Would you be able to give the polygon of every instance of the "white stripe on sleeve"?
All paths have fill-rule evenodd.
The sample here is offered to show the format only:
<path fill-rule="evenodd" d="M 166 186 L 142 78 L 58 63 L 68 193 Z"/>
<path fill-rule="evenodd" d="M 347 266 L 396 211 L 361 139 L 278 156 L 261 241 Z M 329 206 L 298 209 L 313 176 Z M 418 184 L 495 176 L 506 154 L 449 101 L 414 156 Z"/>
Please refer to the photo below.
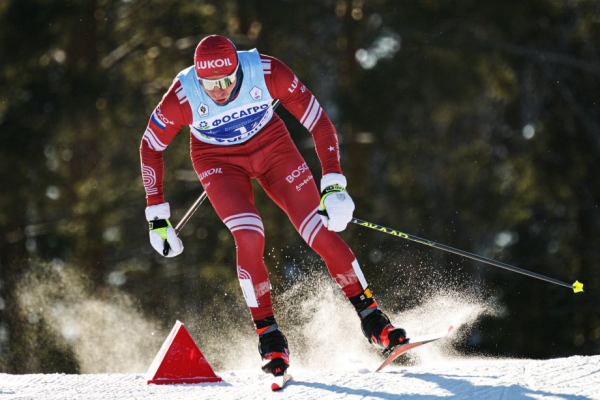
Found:
<path fill-rule="evenodd" d="M 317 100 L 312 96 L 310 104 L 301 121 L 302 125 L 310 131 L 316 122 L 320 118 L 321 112 L 321 108 Z"/>
<path fill-rule="evenodd" d="M 144 138 L 152 149 L 156 151 L 163 151 L 166 149 L 167 145 L 166 145 L 160 141 L 153 131 L 149 128 L 148 128 L 144 134 Z"/>

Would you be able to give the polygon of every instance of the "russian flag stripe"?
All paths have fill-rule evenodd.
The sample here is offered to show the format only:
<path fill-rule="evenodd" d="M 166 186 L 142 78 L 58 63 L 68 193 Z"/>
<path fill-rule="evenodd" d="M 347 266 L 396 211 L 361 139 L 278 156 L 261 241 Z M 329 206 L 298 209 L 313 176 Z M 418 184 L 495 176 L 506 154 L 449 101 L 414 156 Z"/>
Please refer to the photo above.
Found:
<path fill-rule="evenodd" d="M 152 122 L 160 128 L 164 130 L 166 127 L 166 126 L 163 122 L 158 119 L 155 113 L 156 112 L 153 112 L 151 118 Z"/>

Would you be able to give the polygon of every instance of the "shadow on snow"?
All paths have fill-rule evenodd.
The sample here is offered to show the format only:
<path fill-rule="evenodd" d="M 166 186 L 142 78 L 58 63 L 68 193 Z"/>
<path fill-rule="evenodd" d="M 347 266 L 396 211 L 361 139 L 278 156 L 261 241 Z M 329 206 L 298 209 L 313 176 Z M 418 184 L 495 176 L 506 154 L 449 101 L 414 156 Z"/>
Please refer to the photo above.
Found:
<path fill-rule="evenodd" d="M 449 392 L 455 399 L 491 399 L 531 400 L 533 395 L 551 396 L 567 400 L 586 400 L 590 398 L 579 395 L 574 395 L 538 390 L 533 390 L 519 385 L 513 384 L 508 386 L 504 385 L 495 386 L 485 385 L 476 385 L 464 379 L 464 376 L 456 376 L 399 372 L 388 372 L 388 374 L 399 374 L 399 378 L 404 377 L 416 379 L 436 384 L 439 388 Z M 442 395 L 438 396 L 434 395 L 408 394 L 389 393 L 384 391 L 362 389 L 358 389 L 336 385 L 314 382 L 306 382 L 295 380 L 290 382 L 290 385 L 304 386 L 316 389 L 325 390 L 335 393 L 342 394 L 385 399 L 396 399 L 400 396 L 406 399 L 437 399 L 448 396 Z"/>

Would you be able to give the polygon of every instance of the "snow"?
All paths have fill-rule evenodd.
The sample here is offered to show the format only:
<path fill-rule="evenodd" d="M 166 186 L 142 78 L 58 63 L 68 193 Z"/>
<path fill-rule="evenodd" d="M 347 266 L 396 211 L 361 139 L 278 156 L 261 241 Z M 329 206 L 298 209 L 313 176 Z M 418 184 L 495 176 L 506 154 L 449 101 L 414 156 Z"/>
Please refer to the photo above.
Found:
<path fill-rule="evenodd" d="M 77 359 L 80 375 L 54 374 L 0 375 L 0 399 L 259 399 L 263 398 L 318 399 L 435 399 L 448 397 L 459 399 L 600 399 L 600 356 L 575 356 L 577 348 L 573 348 L 573 357 L 544 360 L 489 358 L 474 357 L 457 351 L 478 336 L 476 322 L 482 317 L 501 317 L 503 309 L 488 298 L 466 290 L 448 289 L 448 281 L 437 279 L 428 287 L 420 283 L 417 303 L 404 306 L 402 311 L 388 313 L 392 321 L 397 321 L 413 337 L 442 331 L 453 325 L 456 329 L 448 337 L 412 350 L 379 373 L 374 372 L 383 359 L 361 333 L 355 311 L 329 277 L 305 280 L 275 296 L 279 323 L 290 344 L 292 382 L 281 392 L 270 392 L 271 379 L 260 370 L 261 361 L 256 348 L 257 338 L 246 317 L 210 320 L 211 312 L 198 313 L 196 309 L 181 318 L 192 337 L 223 382 L 188 385 L 147 385 L 144 375 L 168 334 L 168 330 L 157 328 L 155 321 L 143 316 L 126 296 L 117 294 L 109 301 L 95 297 L 65 269 L 52 269 L 54 275 L 33 276 L 20 287 L 20 306 L 25 311 L 39 310 L 57 344 L 68 347 Z M 69 288 L 68 293 L 57 292 L 58 288 Z M 233 304 L 229 302 L 227 310 L 232 311 Z"/>
<path fill-rule="evenodd" d="M 433 399 L 447 397 L 464 399 L 600 399 L 600 356 L 574 357 L 544 360 L 486 359 L 449 359 L 429 365 L 405 366 L 392 366 L 379 373 L 373 372 L 377 366 L 349 360 L 348 368 L 341 371 L 323 370 L 289 369 L 294 378 L 282 392 L 272 393 L 269 388 L 270 378 L 258 370 L 216 371 L 225 382 L 189 385 L 147 385 L 142 374 L 85 374 L 81 375 L 47 374 L 18 375 L 0 374 L 0 399 L 208 399 L 254 399 L 267 398 L 306 399 L 358 399 L 362 398 L 383 399 Z"/>

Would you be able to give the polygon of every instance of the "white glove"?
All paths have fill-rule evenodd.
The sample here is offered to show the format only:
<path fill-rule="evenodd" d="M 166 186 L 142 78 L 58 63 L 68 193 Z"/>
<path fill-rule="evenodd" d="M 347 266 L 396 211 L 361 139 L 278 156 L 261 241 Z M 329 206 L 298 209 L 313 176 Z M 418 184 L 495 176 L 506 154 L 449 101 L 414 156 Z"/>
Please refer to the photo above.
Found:
<path fill-rule="evenodd" d="M 184 248 L 182 242 L 178 237 L 168 218 L 170 217 L 170 208 L 169 203 L 163 203 L 147 207 L 145 212 L 149 225 L 150 230 L 149 234 L 150 238 L 150 242 L 154 249 L 160 254 L 166 257 L 174 257 L 182 253 Z"/>
<path fill-rule="evenodd" d="M 343 175 L 335 173 L 329 173 L 324 175 L 321 181 L 321 199 L 319 209 L 321 218 L 324 225 L 331 231 L 340 232 L 344 230 L 352 219 L 352 215 L 355 208 L 354 202 L 346 190 L 347 180 Z"/>

